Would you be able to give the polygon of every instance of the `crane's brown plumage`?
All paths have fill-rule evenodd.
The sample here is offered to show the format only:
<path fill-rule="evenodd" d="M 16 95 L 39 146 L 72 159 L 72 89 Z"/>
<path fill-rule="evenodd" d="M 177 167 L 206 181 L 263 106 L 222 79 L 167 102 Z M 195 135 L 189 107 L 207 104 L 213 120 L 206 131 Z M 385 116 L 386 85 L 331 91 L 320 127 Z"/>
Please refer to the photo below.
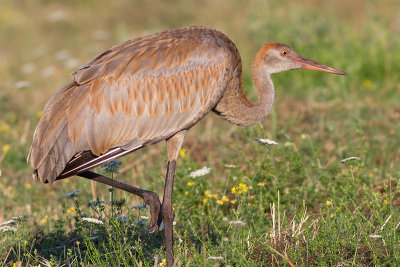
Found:
<path fill-rule="evenodd" d="M 266 43 L 256 55 L 252 65 L 252 73 L 259 100 L 254 104 L 248 101 L 243 90 L 241 58 L 235 45 L 226 35 L 216 30 L 198 26 L 184 28 L 155 34 L 135 39 L 113 47 L 79 69 L 73 74 L 74 80 L 50 99 L 35 131 L 33 141 L 28 158 L 34 171 L 33 177 L 43 182 L 53 182 L 76 174 L 80 176 L 114 186 L 140 196 L 150 207 L 151 219 L 149 227 L 152 231 L 156 231 L 162 220 L 165 226 L 164 231 L 168 266 L 173 266 L 173 242 L 172 229 L 174 214 L 172 208 L 172 195 L 176 161 L 186 131 L 212 110 L 230 122 L 240 125 L 251 125 L 263 119 L 269 112 L 274 99 L 274 88 L 270 75 L 279 72 L 291 69 L 310 69 L 339 74 L 346 73 L 298 55 L 289 46 L 275 42 Z M 103 163 L 117 158 L 148 145 L 156 143 L 166 139 L 168 155 L 167 172 L 162 206 L 156 193 L 136 188 L 94 173 L 88 170 Z"/>

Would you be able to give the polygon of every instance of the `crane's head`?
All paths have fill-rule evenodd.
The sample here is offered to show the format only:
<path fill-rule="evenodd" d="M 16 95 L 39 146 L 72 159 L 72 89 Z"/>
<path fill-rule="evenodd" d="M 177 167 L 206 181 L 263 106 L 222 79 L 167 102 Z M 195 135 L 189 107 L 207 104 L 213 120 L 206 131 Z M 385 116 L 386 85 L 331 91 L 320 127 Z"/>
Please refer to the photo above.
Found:
<path fill-rule="evenodd" d="M 253 64 L 255 64 L 267 71 L 270 74 L 293 69 L 307 69 L 314 70 L 336 74 L 345 75 L 346 73 L 342 71 L 319 63 L 315 61 L 302 56 L 296 53 L 288 46 L 284 44 L 276 42 L 268 42 L 261 47 L 256 56 Z"/>

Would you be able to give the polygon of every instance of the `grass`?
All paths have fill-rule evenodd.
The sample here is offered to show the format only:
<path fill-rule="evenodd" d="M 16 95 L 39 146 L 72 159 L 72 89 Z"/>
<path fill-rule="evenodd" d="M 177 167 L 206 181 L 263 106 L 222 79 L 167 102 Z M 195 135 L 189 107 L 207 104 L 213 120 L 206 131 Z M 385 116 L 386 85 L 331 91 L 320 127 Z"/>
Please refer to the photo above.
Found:
<path fill-rule="evenodd" d="M 30 179 L 31 171 L 25 160 L 40 113 L 50 96 L 70 80 L 68 74 L 114 44 L 148 33 L 188 25 L 202 24 L 220 29 L 236 42 L 243 58 L 245 87 L 250 99 L 256 99 L 250 75 L 250 63 L 258 48 L 266 41 L 275 40 L 289 44 L 298 53 L 347 72 L 348 76 L 342 77 L 309 71 L 294 71 L 273 75 L 276 97 L 272 112 L 265 121 L 247 128 L 234 127 L 211 114 L 189 131 L 179 158 L 174 191 L 175 228 L 175 253 L 178 266 L 258 266 L 361 265 L 394 266 L 400 263 L 399 158 L 400 134 L 398 93 L 400 89 L 400 60 L 397 11 L 400 5 L 394 1 L 383 4 L 378 1 L 324 1 L 308 0 L 298 4 L 291 1 L 207 1 L 200 3 L 180 0 L 172 1 L 63 1 L 4 1 L 0 10 L 0 36 L 0 57 L 6 60 L 0 61 L 0 225 L 0 265 L 11 266 L 63 265 L 124 266 L 163 266 L 165 257 L 163 233 L 149 234 L 145 226 L 149 211 L 141 207 L 141 200 L 124 192 L 77 178 L 70 178 L 50 186 L 35 183 Z M 166 159 L 164 144 L 158 144 L 122 158 L 119 171 L 111 173 L 115 179 L 162 194 Z M 190 173 L 205 166 L 210 167 L 210 174 L 191 179 Z M 270 138 L 280 144 L 273 146 L 260 144 L 253 138 Z M 80 190 L 76 196 L 64 198 L 69 192 Z M 359 159 L 340 162 L 351 156 Z M 100 221 L 91 222 L 84 218 L 93 218 Z"/>

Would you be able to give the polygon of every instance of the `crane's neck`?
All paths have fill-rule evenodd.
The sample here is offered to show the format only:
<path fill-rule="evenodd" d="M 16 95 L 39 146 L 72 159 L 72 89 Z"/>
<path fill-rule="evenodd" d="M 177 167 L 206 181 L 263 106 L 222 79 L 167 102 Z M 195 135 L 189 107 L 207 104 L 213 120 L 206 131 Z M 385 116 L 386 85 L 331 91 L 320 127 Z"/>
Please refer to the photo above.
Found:
<path fill-rule="evenodd" d="M 259 65 L 254 62 L 252 68 L 252 74 L 255 86 L 258 93 L 258 101 L 254 104 L 248 100 L 243 89 L 241 66 L 234 72 L 233 79 L 231 79 L 221 99 L 215 108 L 215 111 L 230 122 L 239 125 L 251 125 L 258 122 L 267 116 L 272 106 L 274 99 L 274 86 L 269 73 L 263 65 Z"/>

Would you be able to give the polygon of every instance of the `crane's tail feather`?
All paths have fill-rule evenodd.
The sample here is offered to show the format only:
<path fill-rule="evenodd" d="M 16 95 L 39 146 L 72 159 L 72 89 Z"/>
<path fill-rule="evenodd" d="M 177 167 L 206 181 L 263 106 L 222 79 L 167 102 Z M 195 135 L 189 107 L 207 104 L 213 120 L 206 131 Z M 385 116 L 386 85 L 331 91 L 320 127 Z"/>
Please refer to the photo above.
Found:
<path fill-rule="evenodd" d="M 55 181 L 59 174 L 63 171 L 64 167 L 67 163 L 72 156 L 73 158 L 75 148 L 75 144 L 68 139 L 68 132 L 65 126 L 65 128 L 59 136 L 54 142 L 52 148 L 48 152 L 44 159 L 36 166 L 32 165 L 33 169 L 33 177 L 35 180 L 39 180 L 43 183 L 47 182 L 51 183 Z M 40 149 L 32 148 L 32 155 L 35 155 L 35 153 L 40 153 Z"/>
<path fill-rule="evenodd" d="M 71 83 L 64 87 L 55 95 L 51 99 L 46 106 L 42 116 L 34 133 L 32 145 L 27 159 L 33 169 L 33 178 L 42 182 L 52 182 L 56 179 L 57 175 L 61 173 L 65 165 L 68 161 L 68 157 L 71 158 L 74 153 L 75 144 L 70 141 L 68 137 L 68 130 L 67 121 L 65 117 L 65 112 L 68 102 L 71 89 L 75 88 L 77 84 L 75 83 Z"/>

